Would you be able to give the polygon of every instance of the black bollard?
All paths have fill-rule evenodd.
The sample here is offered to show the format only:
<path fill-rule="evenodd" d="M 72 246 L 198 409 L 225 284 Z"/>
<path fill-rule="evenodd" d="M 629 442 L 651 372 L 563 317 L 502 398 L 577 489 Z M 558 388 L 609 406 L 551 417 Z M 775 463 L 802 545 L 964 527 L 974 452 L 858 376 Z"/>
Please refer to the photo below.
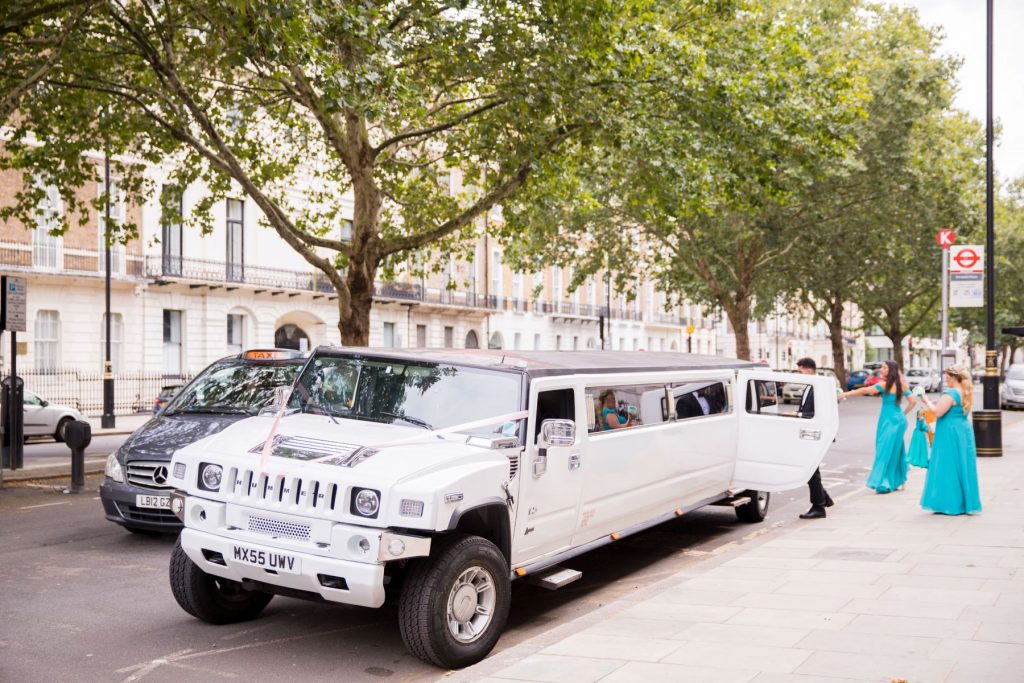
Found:
<path fill-rule="evenodd" d="M 91 426 L 88 422 L 77 420 L 68 423 L 65 429 L 65 441 L 71 450 L 71 484 L 68 490 L 69 493 L 81 493 L 85 491 L 85 485 L 84 462 L 85 450 L 91 442 Z"/>

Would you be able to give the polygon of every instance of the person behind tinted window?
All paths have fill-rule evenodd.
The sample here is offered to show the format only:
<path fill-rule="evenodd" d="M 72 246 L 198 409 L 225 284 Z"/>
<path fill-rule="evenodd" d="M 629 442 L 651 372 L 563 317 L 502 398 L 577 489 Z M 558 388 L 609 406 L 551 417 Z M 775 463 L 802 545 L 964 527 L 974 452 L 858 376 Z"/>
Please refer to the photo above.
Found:
<path fill-rule="evenodd" d="M 800 515 L 801 519 L 814 519 L 826 517 L 826 508 L 832 506 L 833 502 L 821 482 L 820 468 L 816 468 L 808 483 L 811 507 L 807 512 Z M 813 387 L 808 385 L 802 394 L 799 407 L 796 414 L 800 417 L 809 419 L 814 417 L 814 404 Z M 808 356 L 797 360 L 797 372 L 806 375 L 816 375 L 816 362 Z"/>
<path fill-rule="evenodd" d="M 601 408 L 600 424 L 602 430 L 610 430 L 633 426 L 635 423 L 632 418 L 627 419 L 618 413 L 614 390 L 608 389 L 601 393 L 599 397 Z"/>

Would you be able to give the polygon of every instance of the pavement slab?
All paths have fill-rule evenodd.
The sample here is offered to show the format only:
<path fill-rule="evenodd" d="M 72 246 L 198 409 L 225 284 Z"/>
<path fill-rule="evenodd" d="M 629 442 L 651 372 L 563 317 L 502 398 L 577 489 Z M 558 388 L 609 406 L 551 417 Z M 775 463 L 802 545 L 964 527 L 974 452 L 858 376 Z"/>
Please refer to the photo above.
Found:
<path fill-rule="evenodd" d="M 905 491 L 883 497 L 865 489 L 844 495 L 824 520 L 775 522 L 769 533 L 753 534 L 712 554 L 643 595 L 602 607 L 576 629 L 562 628 L 556 637 L 538 642 L 532 655 L 529 642 L 446 679 L 452 683 L 492 676 L 499 680 L 550 681 L 556 666 L 542 667 L 529 657 L 563 657 L 562 663 L 603 661 L 610 672 L 595 680 L 586 668 L 563 679 L 607 682 L 700 681 L 760 683 L 848 683 L 857 681 L 942 683 L 1024 681 L 1024 526 L 1018 520 L 1019 491 L 1024 488 L 1024 421 L 1004 432 L 1005 457 L 978 459 L 984 511 L 978 515 L 953 517 L 931 514 L 918 507 L 925 472 L 913 472 Z"/>

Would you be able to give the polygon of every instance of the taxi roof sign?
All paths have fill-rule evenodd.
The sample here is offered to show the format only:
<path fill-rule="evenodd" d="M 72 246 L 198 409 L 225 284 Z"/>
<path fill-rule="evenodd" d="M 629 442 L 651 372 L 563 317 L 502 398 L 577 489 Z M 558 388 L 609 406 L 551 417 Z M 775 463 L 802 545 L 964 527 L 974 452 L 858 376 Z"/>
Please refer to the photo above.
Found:
<path fill-rule="evenodd" d="M 244 352 L 241 357 L 248 360 L 285 360 L 303 358 L 304 354 L 299 351 L 287 349 L 253 349 Z"/>

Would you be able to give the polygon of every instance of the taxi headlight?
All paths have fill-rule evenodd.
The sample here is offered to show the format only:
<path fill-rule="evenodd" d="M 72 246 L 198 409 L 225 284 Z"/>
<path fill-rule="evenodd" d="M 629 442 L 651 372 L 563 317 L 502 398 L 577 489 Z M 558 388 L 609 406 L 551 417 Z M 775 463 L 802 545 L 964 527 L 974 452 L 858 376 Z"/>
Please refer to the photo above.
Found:
<path fill-rule="evenodd" d="M 199 469 L 199 484 L 200 488 L 210 491 L 218 491 L 221 484 L 223 470 L 219 465 L 207 463 L 201 463 Z"/>
<path fill-rule="evenodd" d="M 124 479 L 122 468 L 117 458 L 117 453 L 115 452 L 108 456 L 105 467 L 105 475 L 114 481 L 119 483 L 123 483 Z"/>
<path fill-rule="evenodd" d="M 378 491 L 371 489 L 354 489 L 353 494 L 351 508 L 351 513 L 364 517 L 375 518 L 378 514 L 380 503 L 380 495 Z"/>

